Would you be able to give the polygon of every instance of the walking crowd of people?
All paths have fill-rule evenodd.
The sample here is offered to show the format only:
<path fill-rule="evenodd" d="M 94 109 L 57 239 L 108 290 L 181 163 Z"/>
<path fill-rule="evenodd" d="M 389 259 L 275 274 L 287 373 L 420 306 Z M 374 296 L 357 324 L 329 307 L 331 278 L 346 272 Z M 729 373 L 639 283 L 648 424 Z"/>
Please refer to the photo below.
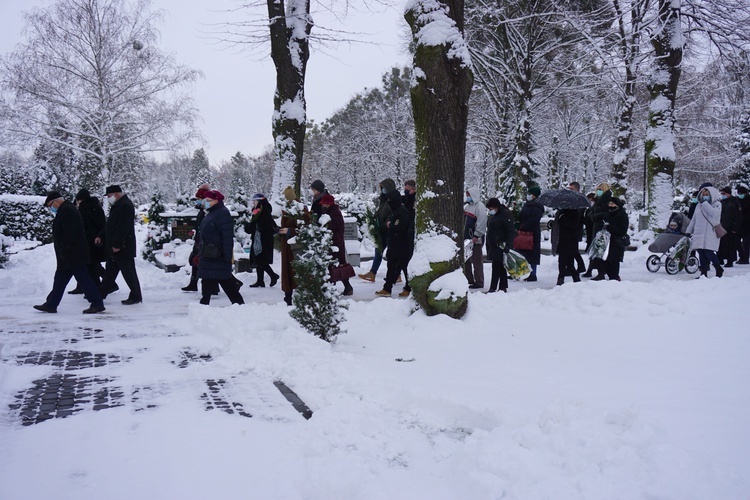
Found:
<path fill-rule="evenodd" d="M 44 303 L 33 307 L 42 312 L 55 313 L 70 280 L 75 277 L 77 284 L 68 294 L 83 294 L 90 304 L 83 314 L 105 312 L 104 299 L 119 288 L 115 280 L 121 272 L 130 294 L 120 303 L 131 306 L 143 301 L 136 265 L 135 207 L 118 184 L 106 187 L 107 217 L 98 199 L 82 188 L 72 204 L 56 191 L 49 192 L 44 203 L 54 215 L 52 234 L 57 265 L 52 288 Z M 575 206 L 546 206 L 556 208 L 551 239 L 552 253 L 558 256 L 557 285 L 564 285 L 565 278 L 620 281 L 620 266 L 629 243 L 629 222 L 622 198 L 614 196 L 608 183 L 601 183 L 584 197 L 577 182 L 571 182 L 566 189 L 574 193 Z M 507 255 L 514 250 L 525 258 L 530 268 L 525 282 L 535 282 L 541 260 L 542 224 L 546 202 L 539 186 L 531 185 L 517 215 L 498 198 L 492 197 L 482 204 L 480 190 L 472 187 L 465 191 L 464 217 L 465 263 L 463 270 L 470 289 L 484 289 L 484 256 L 491 264 L 491 276 L 487 293 L 508 291 Z M 261 192 L 253 196 L 250 220 L 243 227 L 250 240 L 250 254 L 257 278 L 250 288 L 263 288 L 280 282 L 286 304 L 291 305 L 295 282 L 293 239 L 300 224 L 323 223 L 332 233 L 331 255 L 339 266 L 347 266 L 343 213 L 321 179 L 309 185 L 313 203 L 300 214 L 282 210 L 279 227 L 274 219 L 272 206 Z M 690 221 L 685 229 L 672 220 L 665 231 L 690 236 L 692 250 L 699 259 L 700 277 L 707 277 L 712 264 L 717 278 L 723 276 L 725 267 L 750 263 L 750 194 L 745 186 L 738 186 L 735 196 L 730 186 L 719 189 L 706 182 L 694 192 L 686 216 Z M 181 290 L 197 293 L 200 279 L 201 304 L 208 305 L 221 288 L 233 304 L 245 303 L 240 290 L 243 283 L 233 275 L 235 225 L 222 193 L 203 183 L 194 196 L 197 213 L 194 241 L 188 262 L 191 268 L 190 283 Z M 375 293 L 379 296 L 391 296 L 395 283 L 405 283 L 399 297 L 409 297 L 411 290 L 407 268 L 414 252 L 416 181 L 407 180 L 401 193 L 391 178 L 380 181 L 372 232 L 379 236 L 370 270 L 358 277 L 373 283 L 384 256 L 388 262 L 383 287 Z M 275 235 L 281 239 L 281 269 L 278 275 L 273 269 Z M 286 204 L 299 203 L 299 197 L 290 185 L 283 192 Z M 345 297 L 354 294 L 348 275 L 332 278 L 342 282 Z M 591 257 L 587 268 L 578 245 L 584 238 Z M 603 235 L 608 243 L 606 252 L 590 252 Z"/>

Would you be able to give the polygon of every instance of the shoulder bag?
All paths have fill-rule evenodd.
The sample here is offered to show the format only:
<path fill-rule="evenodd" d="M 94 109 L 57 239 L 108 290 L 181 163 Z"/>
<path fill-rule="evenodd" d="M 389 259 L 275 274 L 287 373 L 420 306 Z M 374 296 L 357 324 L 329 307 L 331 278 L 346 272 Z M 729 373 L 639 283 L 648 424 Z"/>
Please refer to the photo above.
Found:
<path fill-rule="evenodd" d="M 533 250 L 534 244 L 533 232 L 529 231 L 523 231 L 519 230 L 514 240 L 513 245 L 513 249 L 518 250 Z"/>

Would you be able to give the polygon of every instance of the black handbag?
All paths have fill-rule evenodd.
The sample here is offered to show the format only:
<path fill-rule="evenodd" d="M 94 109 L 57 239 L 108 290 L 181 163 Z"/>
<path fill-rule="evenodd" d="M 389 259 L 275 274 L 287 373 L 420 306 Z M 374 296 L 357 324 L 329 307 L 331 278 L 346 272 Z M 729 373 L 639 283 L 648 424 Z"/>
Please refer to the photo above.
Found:
<path fill-rule="evenodd" d="M 622 235 L 614 237 L 611 238 L 612 241 L 619 246 L 623 248 L 627 248 L 631 243 L 630 237 L 626 234 L 627 235 Z"/>
<path fill-rule="evenodd" d="M 202 245 L 201 256 L 210 259 L 218 259 L 221 254 L 221 246 L 213 243 L 205 243 Z"/>

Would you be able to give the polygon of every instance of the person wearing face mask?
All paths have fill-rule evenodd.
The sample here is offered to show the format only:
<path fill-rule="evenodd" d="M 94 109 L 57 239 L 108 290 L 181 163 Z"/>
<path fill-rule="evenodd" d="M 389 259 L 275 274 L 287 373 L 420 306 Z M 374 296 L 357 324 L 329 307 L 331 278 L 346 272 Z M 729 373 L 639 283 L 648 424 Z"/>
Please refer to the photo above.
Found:
<path fill-rule="evenodd" d="M 742 214 L 740 200 L 732 195 L 732 190 L 730 186 L 726 186 L 720 190 L 722 210 L 721 217 L 721 224 L 728 232 L 720 239 L 720 245 L 717 253 L 718 261 L 726 267 L 733 267 L 734 263 L 737 259 L 737 250 L 739 247 L 739 234 L 742 221 Z"/>
<path fill-rule="evenodd" d="M 323 212 L 320 202 L 322 195 L 329 194 L 322 180 L 318 179 L 313 181 L 310 187 L 311 193 L 313 197 L 310 212 L 315 215 L 319 218 Z"/>
<path fill-rule="evenodd" d="M 513 247 L 513 241 L 517 235 L 511 211 L 496 198 L 490 198 L 486 204 L 488 219 L 486 237 L 487 258 L 491 261 L 492 271 L 490 285 L 487 293 L 493 293 L 498 291 L 507 292 L 508 286 L 508 278 L 504 263 L 504 252 L 509 252 Z"/>
<path fill-rule="evenodd" d="M 110 209 L 104 230 L 96 239 L 95 244 L 104 244 L 107 257 L 105 275 L 100 286 L 100 293 L 104 299 L 114 289 L 117 276 L 121 273 L 130 290 L 128 298 L 120 302 L 125 305 L 132 305 L 142 302 L 142 294 L 135 264 L 136 250 L 136 243 L 134 226 L 135 212 L 134 205 L 118 184 L 106 187 L 106 194 Z"/>
<path fill-rule="evenodd" d="M 739 259 L 736 264 L 746 265 L 750 263 L 749 259 L 750 255 L 750 197 L 748 194 L 748 188 L 744 186 L 737 186 L 737 197 L 740 201 L 742 219 L 739 231 Z"/>
<path fill-rule="evenodd" d="M 341 211 L 332 195 L 326 193 L 321 199 L 321 205 L 323 209 L 323 213 L 329 216 L 331 220 L 326 224 L 332 233 L 333 245 L 336 249 L 332 251 L 333 256 L 338 259 L 339 265 L 347 265 L 346 254 L 346 250 L 344 236 L 344 231 L 345 223 Z M 341 280 L 344 286 L 343 296 L 353 296 L 353 289 L 348 278 Z"/>
<path fill-rule="evenodd" d="M 79 212 L 73 204 L 65 200 L 59 192 L 54 191 L 47 194 L 44 204 L 54 215 L 52 230 L 53 243 L 57 264 L 53 282 L 53 287 L 43 304 L 33 306 L 36 310 L 48 313 L 56 313 L 67 286 L 72 277 L 75 277 L 85 297 L 91 304 L 89 308 L 82 310 L 84 314 L 99 313 L 105 311 L 102 298 L 90 276 L 87 267 L 89 263 L 89 250 L 82 218 Z"/>
<path fill-rule="evenodd" d="M 199 304 L 210 305 L 211 296 L 217 293 L 220 285 L 232 304 L 244 304 L 244 300 L 240 292 L 240 283 L 233 275 L 234 222 L 229 211 L 223 203 L 224 196 L 221 192 L 214 190 L 209 190 L 204 193 L 204 205 L 206 213 L 199 229 L 200 237 L 198 276 L 201 280 L 201 289 L 202 297 Z"/>
<path fill-rule="evenodd" d="M 611 280 L 620 281 L 620 264 L 623 260 L 625 249 L 630 242 L 626 240 L 629 224 L 628 216 L 623 207 L 624 203 L 619 197 L 610 197 L 608 204 L 608 209 L 607 213 L 602 215 L 602 230 L 607 230 L 610 234 L 610 242 L 608 254 L 606 260 L 602 261 L 599 274 L 591 280 L 594 281 L 602 281 L 606 277 Z"/>
<path fill-rule="evenodd" d="M 388 245 L 388 229 L 386 224 L 391 214 L 391 209 L 388 200 L 389 193 L 396 190 L 396 184 L 392 179 L 387 178 L 379 183 L 379 195 L 375 217 L 376 229 L 379 235 L 381 241 L 381 245 L 375 248 L 371 269 L 366 273 L 357 276 L 366 281 L 375 282 L 377 273 L 382 262 L 382 257 Z"/>
<path fill-rule="evenodd" d="M 469 284 L 469 289 L 482 289 L 484 286 L 484 275 L 483 252 L 484 240 L 487 224 L 487 209 L 479 200 L 480 192 L 478 188 L 468 188 L 465 193 L 465 198 L 464 213 L 465 217 L 464 240 L 471 240 L 470 251 L 470 256 L 465 256 L 466 260 L 464 267 L 464 273 Z"/>
<path fill-rule="evenodd" d="M 190 292 L 198 292 L 198 254 L 200 237 L 199 228 L 202 221 L 205 216 L 204 203 L 204 194 L 210 190 L 210 186 L 204 182 L 198 189 L 195 195 L 195 207 L 198 211 L 196 217 L 193 247 L 189 256 L 188 262 L 191 266 L 191 275 L 189 284 L 180 290 Z"/>
<path fill-rule="evenodd" d="M 531 274 L 523 281 L 532 282 L 537 282 L 537 267 L 540 263 L 541 249 L 541 233 L 540 222 L 544 212 L 544 206 L 536 200 L 541 194 L 541 188 L 535 185 L 528 188 L 527 201 L 523 206 L 519 214 L 519 231 L 527 231 L 533 233 L 533 248 L 530 250 L 516 250 L 526 258 L 532 270 Z"/>
<path fill-rule="evenodd" d="M 699 191 L 694 191 L 691 196 L 690 203 L 687 215 L 689 219 L 692 219 L 699 201 L 698 199 L 699 193 Z"/>
<path fill-rule="evenodd" d="M 604 228 L 605 218 L 609 211 L 609 201 L 613 197 L 609 184 L 603 182 L 597 186 L 596 193 L 597 198 L 591 211 L 590 216 L 592 224 L 592 231 L 594 236 Z M 602 272 L 604 265 L 603 259 L 593 259 L 590 263 L 590 269 L 582 276 L 590 277 L 592 273 L 592 268 L 597 271 L 597 277 L 600 276 L 604 279 Z"/>
<path fill-rule="evenodd" d="M 724 272 L 716 254 L 718 250 L 720 241 L 715 232 L 714 227 L 720 223 L 722 208 L 719 191 L 711 185 L 699 190 L 699 202 L 695 210 L 694 215 L 689 224 L 686 233 L 691 235 L 691 248 L 696 250 L 699 258 L 700 277 L 706 277 L 711 263 L 716 268 L 716 277 L 722 277 Z"/>
<path fill-rule="evenodd" d="M 392 211 L 386 224 L 388 229 L 387 272 L 383 289 L 375 293 L 379 296 L 390 296 L 394 285 L 402 271 L 406 277 L 406 283 L 403 290 L 398 296 L 406 297 L 410 294 L 411 290 L 408 280 L 407 268 L 410 257 L 410 238 L 414 238 L 411 229 L 412 217 L 407 208 L 403 205 L 400 193 L 393 189 L 388 196 L 388 202 Z"/>
<path fill-rule="evenodd" d="M 245 232 L 252 237 L 251 253 L 256 267 L 257 279 L 254 284 L 248 285 L 252 288 L 265 287 L 264 274 L 268 274 L 270 279 L 269 286 L 274 287 L 280 276 L 274 272 L 272 268 L 274 250 L 273 239 L 277 228 L 272 216 L 272 207 L 263 194 L 257 193 L 252 197 L 253 205 L 251 221 L 245 224 Z"/>

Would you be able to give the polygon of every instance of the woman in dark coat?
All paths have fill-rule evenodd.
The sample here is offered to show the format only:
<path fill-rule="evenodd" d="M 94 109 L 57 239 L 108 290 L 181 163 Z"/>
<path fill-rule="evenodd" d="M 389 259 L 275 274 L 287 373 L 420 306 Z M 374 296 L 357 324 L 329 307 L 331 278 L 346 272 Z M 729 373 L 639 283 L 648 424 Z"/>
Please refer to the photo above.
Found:
<path fill-rule="evenodd" d="M 592 229 L 594 237 L 604 227 L 605 217 L 609 212 L 609 202 L 613 195 L 608 183 L 602 183 L 597 186 L 596 194 L 597 198 L 590 213 L 590 219 L 592 223 Z M 604 261 L 601 259 L 593 259 L 590 264 L 589 270 L 582 276 L 591 278 L 592 270 L 597 270 L 597 278 L 604 279 Z"/>
<path fill-rule="evenodd" d="M 330 222 L 327 224 L 332 233 L 333 239 L 333 245 L 337 248 L 333 252 L 333 256 L 338 259 L 339 265 L 347 264 L 346 255 L 346 250 L 344 236 L 344 228 L 345 226 L 343 216 L 332 195 L 328 194 L 321 197 L 321 205 L 324 215 L 330 216 Z M 353 295 L 353 289 L 348 278 L 341 281 L 344 285 L 344 290 L 343 295 Z"/>
<path fill-rule="evenodd" d="M 592 281 L 600 281 L 605 279 L 605 275 L 611 280 L 620 281 L 619 271 L 620 269 L 620 263 L 623 259 L 626 245 L 622 244 L 622 238 L 627 236 L 629 222 L 627 214 L 623 208 L 623 202 L 620 198 L 614 197 L 610 197 L 608 204 L 608 212 L 602 216 L 602 223 L 603 229 L 607 230 L 610 234 L 610 243 L 607 258 L 603 262 L 598 275 Z"/>
<path fill-rule="evenodd" d="M 234 223 L 230 213 L 223 202 L 224 196 L 219 191 L 213 190 L 204 193 L 204 204 L 207 213 L 200 226 L 200 245 L 198 271 L 198 276 L 201 280 L 202 296 L 200 303 L 206 305 L 210 303 L 211 295 L 218 291 L 219 284 L 233 304 L 244 304 L 244 300 L 239 291 L 238 283 L 232 273 L 233 267 Z"/>
<path fill-rule="evenodd" d="M 581 282 L 578 270 L 576 268 L 576 255 L 578 255 L 578 244 L 580 240 L 581 232 L 581 225 L 580 220 L 581 212 L 577 209 L 562 209 L 557 212 L 555 219 L 557 223 L 559 239 L 558 242 L 558 273 L 557 286 L 564 284 L 565 276 L 572 276 L 574 282 Z"/>
<path fill-rule="evenodd" d="M 392 190 L 387 194 L 387 199 L 391 212 L 386 223 L 388 232 L 387 261 L 387 272 L 383 289 L 377 292 L 376 295 L 385 296 L 390 296 L 394 285 L 402 271 L 407 280 L 403 290 L 398 296 L 406 297 L 412 292 L 408 280 L 407 266 L 412 252 L 411 241 L 414 233 L 411 228 L 412 216 L 408 209 L 403 205 L 401 195 L 398 191 Z"/>
<path fill-rule="evenodd" d="M 737 189 L 737 196 L 740 201 L 742 217 L 742 221 L 740 226 L 739 237 L 740 246 L 739 251 L 739 259 L 736 264 L 750 264 L 750 195 L 747 187 L 743 186 L 739 186 Z"/>
<path fill-rule="evenodd" d="M 517 234 L 514 225 L 513 216 L 509 209 L 496 198 L 492 198 L 487 201 L 488 219 L 486 237 L 486 246 L 488 259 L 492 262 L 492 275 L 489 289 L 486 293 L 492 293 L 498 290 L 506 292 L 508 287 L 508 278 L 504 263 L 504 253 L 512 249 L 514 240 Z"/>
<path fill-rule="evenodd" d="M 253 196 L 252 200 L 254 204 L 251 221 L 245 225 L 245 232 L 252 237 L 251 251 L 256 268 L 257 275 L 257 279 L 255 283 L 250 285 L 250 287 L 265 287 L 264 278 L 266 272 L 270 278 L 269 286 L 273 287 L 279 279 L 279 275 L 274 272 L 272 268 L 274 248 L 273 241 L 276 225 L 272 216 L 272 208 L 270 204 L 263 194 L 258 193 Z"/>
<path fill-rule="evenodd" d="M 286 304 L 292 306 L 292 295 L 293 291 L 297 286 L 293 267 L 294 255 L 292 247 L 287 240 L 296 237 L 296 231 L 300 224 L 306 224 L 310 223 L 310 217 L 309 212 L 305 206 L 300 203 L 292 186 L 287 186 L 282 193 L 285 197 L 287 204 L 286 208 L 282 212 L 279 233 L 281 240 L 281 270 L 280 275 L 281 287 L 284 292 L 284 299 Z"/>
<path fill-rule="evenodd" d="M 544 212 L 544 206 L 536 200 L 541 193 L 540 186 L 533 186 L 528 189 L 527 201 L 522 208 L 519 215 L 519 231 L 527 231 L 533 233 L 533 250 L 516 250 L 525 257 L 531 267 L 532 271 L 530 275 L 523 281 L 533 282 L 537 281 L 537 267 L 540 262 L 541 248 L 541 235 L 540 222 Z"/>

